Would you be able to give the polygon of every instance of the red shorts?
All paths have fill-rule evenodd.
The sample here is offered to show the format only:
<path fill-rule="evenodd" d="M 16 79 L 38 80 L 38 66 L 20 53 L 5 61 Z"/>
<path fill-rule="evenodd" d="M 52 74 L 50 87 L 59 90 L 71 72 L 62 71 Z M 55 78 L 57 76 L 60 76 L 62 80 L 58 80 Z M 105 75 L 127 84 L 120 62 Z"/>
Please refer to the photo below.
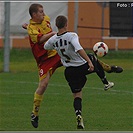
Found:
<path fill-rule="evenodd" d="M 50 77 L 58 67 L 61 66 L 61 62 L 60 58 L 58 54 L 54 55 L 56 56 L 51 57 L 46 60 L 38 67 L 39 69 L 39 79 L 41 80 L 45 78 L 48 72 L 50 73 Z"/>

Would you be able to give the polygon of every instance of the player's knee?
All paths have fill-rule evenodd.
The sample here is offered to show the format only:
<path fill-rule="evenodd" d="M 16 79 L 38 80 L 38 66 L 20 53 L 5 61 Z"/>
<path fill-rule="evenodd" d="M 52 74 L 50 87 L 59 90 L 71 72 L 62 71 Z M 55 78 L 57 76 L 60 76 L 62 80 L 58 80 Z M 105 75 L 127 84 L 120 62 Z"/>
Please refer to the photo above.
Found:
<path fill-rule="evenodd" d="M 93 55 L 95 54 L 90 53 L 88 54 L 87 54 L 90 59 L 92 62 L 96 62 L 97 60 L 97 58 Z"/>
<path fill-rule="evenodd" d="M 82 89 L 81 91 L 74 93 L 73 94 L 74 99 L 77 98 L 82 98 Z"/>
<path fill-rule="evenodd" d="M 44 85 L 41 84 L 40 86 L 40 83 L 36 91 L 37 94 L 43 95 L 43 94 L 47 88 L 47 84 L 42 84 Z"/>

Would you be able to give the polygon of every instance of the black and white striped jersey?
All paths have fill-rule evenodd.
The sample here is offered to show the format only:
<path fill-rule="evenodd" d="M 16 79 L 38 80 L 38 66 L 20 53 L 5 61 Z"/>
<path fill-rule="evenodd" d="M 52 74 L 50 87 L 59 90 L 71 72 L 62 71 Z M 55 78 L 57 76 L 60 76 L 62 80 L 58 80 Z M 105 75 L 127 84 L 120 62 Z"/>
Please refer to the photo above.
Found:
<path fill-rule="evenodd" d="M 50 50 L 54 49 L 57 50 L 58 53 L 61 58 L 61 60 L 62 64 L 66 67 L 73 66 L 78 66 L 82 65 L 86 63 L 86 60 L 85 60 L 79 55 L 77 51 L 81 50 L 82 49 L 83 49 L 79 42 L 79 40 L 78 35 L 74 32 L 64 32 L 64 33 L 60 35 L 56 34 L 53 36 L 45 43 L 44 48 L 45 49 L 49 50 L 52 49 Z"/>

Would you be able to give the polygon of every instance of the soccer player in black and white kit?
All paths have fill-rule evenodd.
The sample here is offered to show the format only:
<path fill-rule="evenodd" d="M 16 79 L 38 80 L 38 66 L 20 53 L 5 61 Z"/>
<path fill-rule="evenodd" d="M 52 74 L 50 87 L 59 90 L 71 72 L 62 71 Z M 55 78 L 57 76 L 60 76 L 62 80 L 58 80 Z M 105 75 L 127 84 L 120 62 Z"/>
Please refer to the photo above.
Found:
<path fill-rule="evenodd" d="M 75 111 L 77 122 L 77 128 L 79 129 L 83 129 L 84 127 L 82 115 L 82 89 L 84 86 L 87 80 L 86 75 L 91 73 L 96 72 L 97 74 L 105 85 L 105 88 L 103 89 L 107 90 L 115 85 L 113 84 L 115 83 L 107 81 L 104 71 L 102 67 L 95 57 L 96 56 L 89 54 L 88 56 L 80 44 L 79 41 L 78 35 L 74 32 L 68 32 L 67 29 L 67 18 L 64 16 L 58 16 L 56 19 L 56 25 L 58 29 L 58 33 L 53 36 L 45 43 L 44 48 L 48 50 L 53 49 L 57 50 L 58 53 L 61 58 L 62 65 L 66 67 L 64 74 L 67 81 L 70 87 L 73 94 L 74 100 L 73 104 Z"/>

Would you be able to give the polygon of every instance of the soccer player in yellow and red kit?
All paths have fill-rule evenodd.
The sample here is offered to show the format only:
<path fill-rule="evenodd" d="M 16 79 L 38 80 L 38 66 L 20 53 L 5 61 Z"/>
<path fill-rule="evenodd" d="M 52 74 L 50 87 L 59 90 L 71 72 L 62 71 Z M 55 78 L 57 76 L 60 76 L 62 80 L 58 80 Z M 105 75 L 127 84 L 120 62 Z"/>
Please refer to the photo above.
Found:
<path fill-rule="evenodd" d="M 32 52 L 37 63 L 37 64 L 39 71 L 39 84 L 34 94 L 34 98 L 33 109 L 31 115 L 31 121 L 32 125 L 36 128 L 38 127 L 38 114 L 40 105 L 43 98 L 43 95 L 47 87 L 50 76 L 54 73 L 55 69 L 61 65 L 60 58 L 55 50 L 45 50 L 43 47 L 44 43 L 52 36 L 56 33 L 54 32 L 53 32 L 51 27 L 50 24 L 50 18 L 46 15 L 45 14 L 43 10 L 43 6 L 39 4 L 32 4 L 29 8 L 29 13 L 31 17 L 29 25 L 27 27 L 29 38 L 30 43 L 32 51 Z"/>

